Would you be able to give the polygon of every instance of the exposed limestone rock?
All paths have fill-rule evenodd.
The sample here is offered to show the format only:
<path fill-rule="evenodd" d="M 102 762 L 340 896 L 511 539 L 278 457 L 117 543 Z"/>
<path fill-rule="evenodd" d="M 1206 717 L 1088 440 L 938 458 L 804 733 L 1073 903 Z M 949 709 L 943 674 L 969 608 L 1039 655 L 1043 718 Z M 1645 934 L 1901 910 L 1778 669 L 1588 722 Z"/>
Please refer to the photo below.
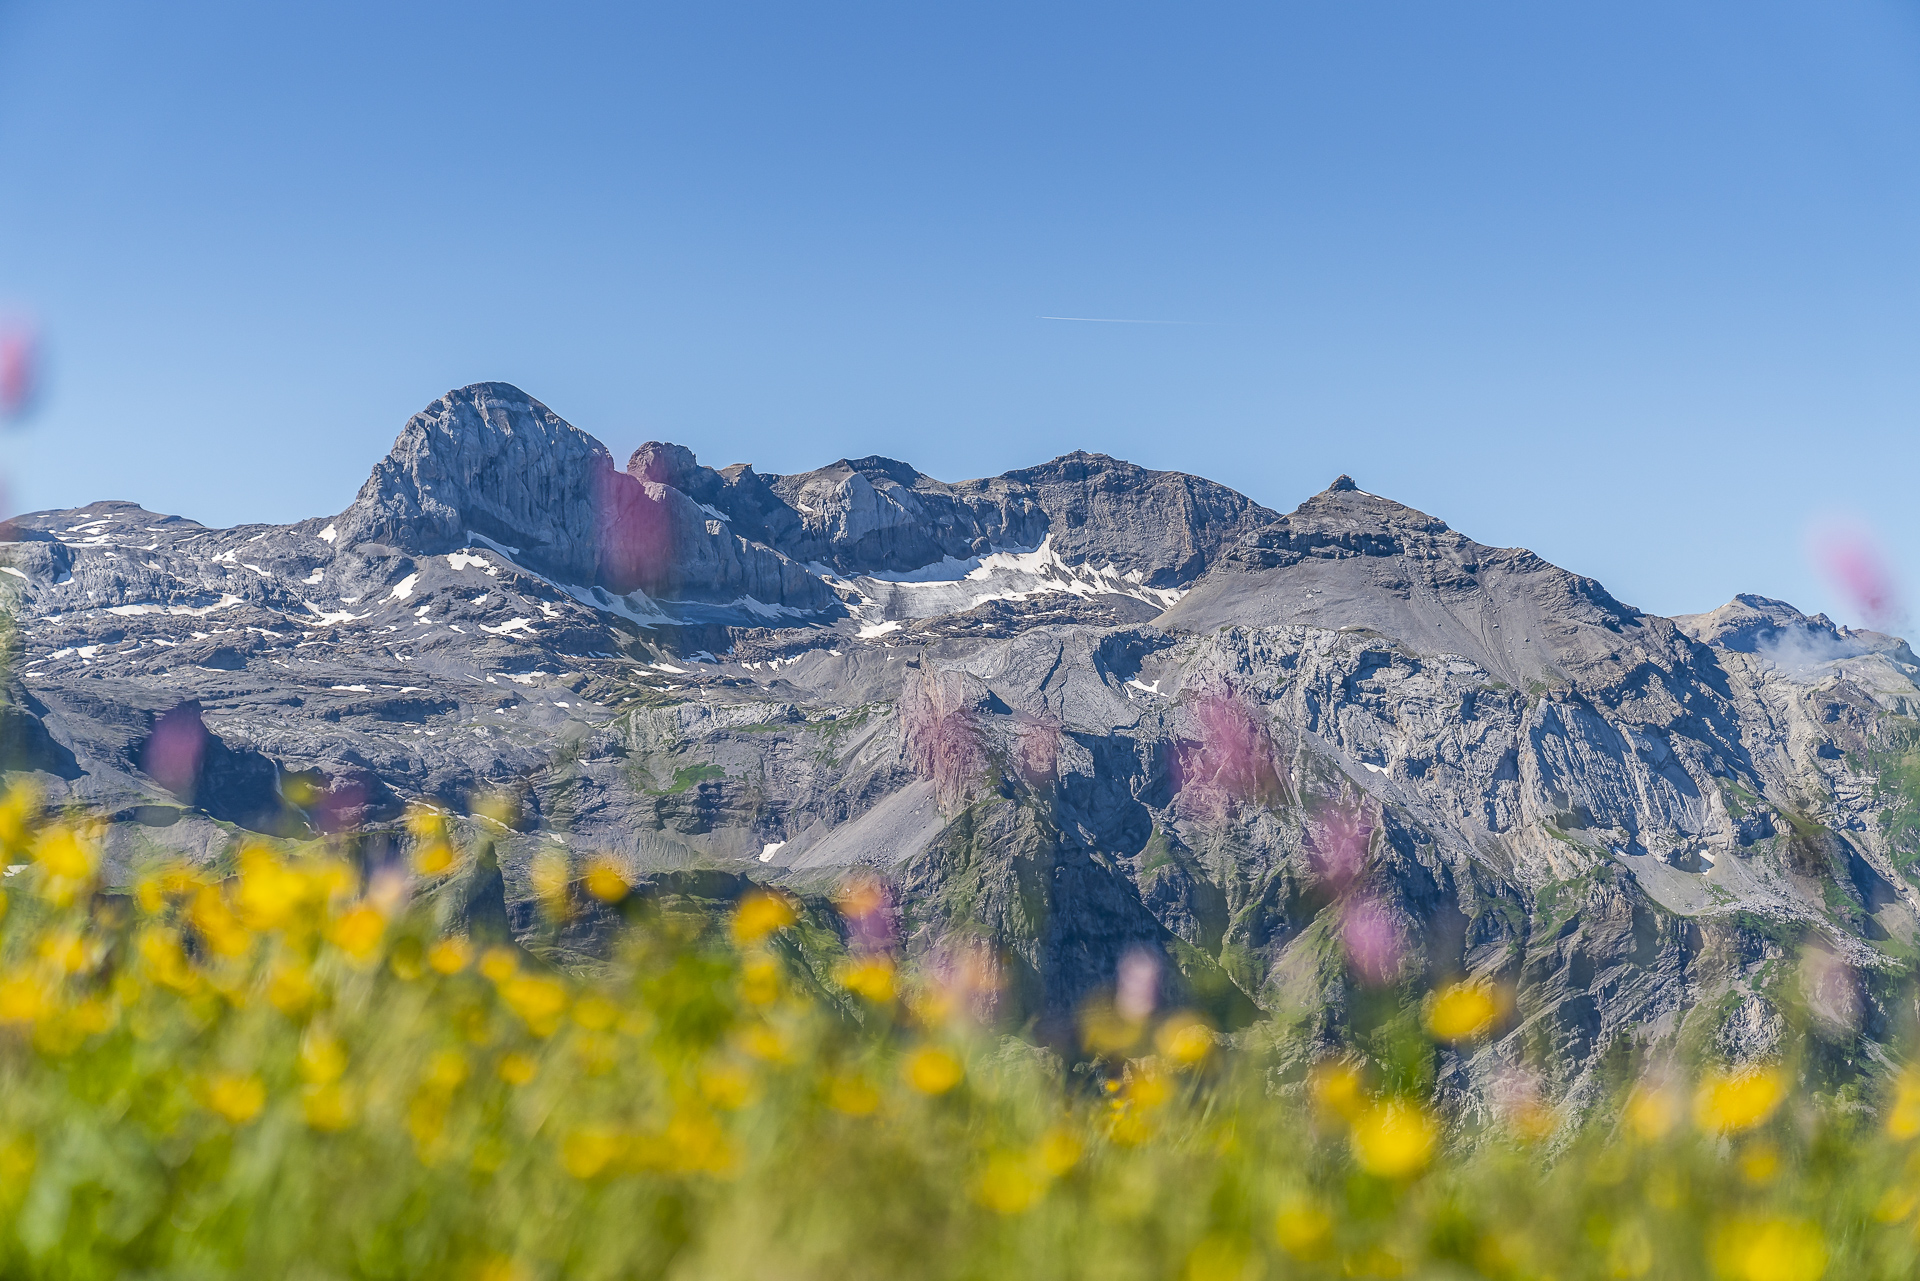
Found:
<path fill-rule="evenodd" d="M 447 910 L 489 931 L 532 928 L 528 867 L 539 852 L 612 853 L 634 874 L 769 879 L 819 889 L 863 866 L 886 880 L 910 956 L 981 943 L 1006 958 L 1005 1009 L 1042 1034 L 1061 1034 L 1135 949 L 1160 958 L 1162 999 L 1198 1005 L 1227 1027 L 1270 1016 L 1302 1065 L 1352 1026 L 1368 985 L 1482 977 L 1514 995 L 1498 1038 L 1444 1063 L 1442 1090 L 1470 1112 L 1516 1074 L 1577 1101 L 1611 1055 L 1696 1045 L 1740 1061 L 1774 1053 L 1789 1018 L 1807 1018 L 1862 1063 L 1895 1020 L 1890 983 L 1920 949 L 1920 665 L 1904 643 L 1747 595 L 1705 615 L 1659 619 L 1524 550 L 1491 548 L 1343 478 L 1282 517 L 1214 483 L 1082 453 L 994 478 L 946 484 L 879 457 L 789 476 L 704 467 L 684 446 L 650 442 L 617 471 L 604 447 L 513 387 L 486 383 L 450 394 L 413 419 L 345 513 L 286 525 L 216 530 L 119 501 L 18 518 L 0 549 L 0 581 L 18 622 L 4 764 L 113 816 L 107 848 L 114 876 L 154 856 L 216 859 L 239 833 L 355 833 L 369 860 L 395 856 L 406 802 L 466 809 L 480 793 L 508 793 L 519 811 Z"/>

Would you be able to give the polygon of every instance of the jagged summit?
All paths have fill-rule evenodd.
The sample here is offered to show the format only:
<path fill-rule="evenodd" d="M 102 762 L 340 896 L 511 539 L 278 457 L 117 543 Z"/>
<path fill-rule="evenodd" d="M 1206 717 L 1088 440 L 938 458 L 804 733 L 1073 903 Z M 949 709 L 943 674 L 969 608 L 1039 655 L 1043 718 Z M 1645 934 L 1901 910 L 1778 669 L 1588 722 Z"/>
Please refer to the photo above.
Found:
<path fill-rule="evenodd" d="M 218 861 L 239 832 L 354 832 L 372 857 L 388 857 L 408 802 L 465 809 L 475 793 L 511 789 L 523 802 L 516 830 L 491 829 L 513 922 L 539 919 L 528 868 L 536 858 L 613 856 L 632 874 L 693 867 L 820 889 L 857 864 L 890 881 L 913 958 L 983 933 L 1009 962 L 1016 1019 L 1066 1018 L 1137 947 L 1163 957 L 1169 998 L 1203 1005 L 1228 1027 L 1258 1008 L 1291 1011 L 1302 1064 L 1328 1049 L 1350 989 L 1338 952 L 1345 903 L 1366 906 L 1406 975 L 1474 976 L 1515 992 L 1514 1013 L 1482 1050 L 1441 1060 L 1442 1089 L 1471 1097 L 1522 1058 L 1553 1093 L 1580 1097 L 1617 1038 L 1711 1037 L 1731 1058 L 1763 1054 L 1779 1016 L 1762 958 L 1784 930 L 1813 936 L 1858 978 L 1859 1010 L 1874 1010 L 1876 974 L 1920 944 L 1920 802 L 1908 783 L 1920 670 L 1906 644 L 1751 595 L 1679 621 L 1649 616 L 1523 549 L 1493 548 L 1342 477 L 1282 516 L 1213 481 L 1081 451 L 989 478 L 946 483 L 880 455 L 788 475 L 703 465 L 686 445 L 648 441 L 619 468 L 601 443 L 507 383 L 451 391 L 410 419 L 346 512 L 282 526 L 212 529 L 123 502 L 17 517 L 0 557 L 22 653 L 0 722 L 0 766 L 33 770 L 50 796 L 105 812 L 111 879 L 156 856 Z M 157 758 L 156 727 L 166 718 L 203 736 L 188 761 Z M 1875 1061 L 1878 1011 L 1854 1025 L 1853 1061 Z"/>

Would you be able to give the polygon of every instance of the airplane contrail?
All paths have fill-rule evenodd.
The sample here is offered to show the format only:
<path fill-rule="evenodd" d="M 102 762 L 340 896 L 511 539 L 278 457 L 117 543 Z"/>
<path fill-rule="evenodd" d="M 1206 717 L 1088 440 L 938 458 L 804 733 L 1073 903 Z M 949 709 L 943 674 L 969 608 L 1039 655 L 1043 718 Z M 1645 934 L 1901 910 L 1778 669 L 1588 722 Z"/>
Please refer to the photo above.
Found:
<path fill-rule="evenodd" d="M 1140 319 L 1076 317 L 1043 315 L 1037 318 L 1048 320 L 1093 323 L 1108 323 L 1154 325 L 1186 325 L 1193 322 L 1168 321 Z"/>

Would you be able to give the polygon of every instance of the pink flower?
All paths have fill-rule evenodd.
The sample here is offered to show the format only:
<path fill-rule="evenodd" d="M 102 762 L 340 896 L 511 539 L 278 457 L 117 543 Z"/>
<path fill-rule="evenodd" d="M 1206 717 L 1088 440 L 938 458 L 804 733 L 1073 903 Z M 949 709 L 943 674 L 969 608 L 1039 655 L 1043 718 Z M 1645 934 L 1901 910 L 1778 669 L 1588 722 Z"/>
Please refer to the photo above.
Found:
<path fill-rule="evenodd" d="M 1173 765 L 1178 807 L 1187 815 L 1217 820 L 1226 817 L 1235 805 L 1274 803 L 1285 791 L 1282 770 L 1263 718 L 1230 689 L 1200 693 L 1186 708 L 1198 740 L 1182 744 Z"/>
<path fill-rule="evenodd" d="M 1143 1022 L 1151 1015 L 1157 1004 L 1161 965 L 1159 957 L 1148 949 L 1136 946 L 1128 951 L 1119 962 L 1115 1003 L 1116 1010 L 1123 1018 L 1136 1023 Z"/>
<path fill-rule="evenodd" d="M 1869 626 L 1878 627 L 1894 623 L 1899 615 L 1895 583 L 1872 536 L 1863 528 L 1841 524 L 1816 533 L 1814 541 L 1816 558 L 1829 578 L 1843 590 Z"/>
<path fill-rule="evenodd" d="M 924 672 L 906 683 L 900 705 L 907 754 L 916 772 L 934 782 L 942 806 L 950 806 L 966 795 L 988 770 L 989 760 L 984 732 L 963 674 L 951 672 Z"/>
<path fill-rule="evenodd" d="M 1399 931 L 1389 911 L 1375 900 L 1363 898 L 1351 902 L 1345 909 L 1341 929 L 1341 937 L 1351 964 L 1363 981 L 1376 986 L 1388 983 L 1396 977 L 1402 953 Z"/>
<path fill-rule="evenodd" d="M 1341 807 L 1322 817 L 1313 836 L 1309 857 L 1314 868 L 1338 889 L 1342 889 L 1360 873 L 1364 865 L 1373 828 L 1370 818 L 1358 808 Z"/>
<path fill-rule="evenodd" d="M 196 789 L 206 736 L 198 704 L 189 701 L 169 711 L 157 720 L 142 752 L 141 768 L 162 787 L 190 802 Z"/>

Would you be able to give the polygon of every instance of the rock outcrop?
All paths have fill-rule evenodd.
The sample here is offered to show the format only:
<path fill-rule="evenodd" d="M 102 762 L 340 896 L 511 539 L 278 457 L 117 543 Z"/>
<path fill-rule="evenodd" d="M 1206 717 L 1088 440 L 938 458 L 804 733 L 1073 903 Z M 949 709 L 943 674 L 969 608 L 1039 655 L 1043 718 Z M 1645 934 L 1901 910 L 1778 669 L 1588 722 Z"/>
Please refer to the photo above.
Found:
<path fill-rule="evenodd" d="M 108 814 L 113 875 L 160 855 L 209 860 L 247 830 L 295 840 L 331 832 L 390 853 L 409 801 L 467 810 L 479 796 L 510 792 L 520 819 L 489 845 L 488 929 L 532 928 L 529 860 L 543 850 L 614 854 L 636 877 L 701 868 L 818 890 L 862 868 L 888 886 L 891 928 L 911 957 L 984 943 L 1005 960 L 1007 1012 L 1046 1035 L 1063 1033 L 1130 952 L 1159 958 L 1163 998 L 1198 1005 L 1227 1027 L 1275 1016 L 1302 1064 L 1352 1030 L 1367 987 L 1473 976 L 1512 992 L 1512 1015 L 1491 1044 L 1445 1058 L 1442 1087 L 1471 1111 L 1516 1071 L 1577 1102 L 1610 1054 L 1694 1043 L 1737 1057 L 1770 1054 L 1783 1019 L 1839 989 L 1856 995 L 1815 1022 L 1864 1064 L 1900 1017 L 1894 985 L 1920 950 L 1920 666 L 1905 643 L 1746 595 L 1708 614 L 1661 619 L 1522 549 L 1492 548 L 1342 478 L 1282 517 L 1215 483 L 1080 453 L 990 479 L 946 483 L 877 457 L 790 476 L 705 467 L 683 446 L 650 442 L 617 471 L 604 447 L 513 387 L 485 383 L 452 393 L 414 418 L 345 513 L 290 524 L 217 530 L 120 502 L 17 518 L 0 560 L 18 631 L 4 763 Z M 1785 977 L 1817 953 L 1821 978 L 1808 998 Z"/>

